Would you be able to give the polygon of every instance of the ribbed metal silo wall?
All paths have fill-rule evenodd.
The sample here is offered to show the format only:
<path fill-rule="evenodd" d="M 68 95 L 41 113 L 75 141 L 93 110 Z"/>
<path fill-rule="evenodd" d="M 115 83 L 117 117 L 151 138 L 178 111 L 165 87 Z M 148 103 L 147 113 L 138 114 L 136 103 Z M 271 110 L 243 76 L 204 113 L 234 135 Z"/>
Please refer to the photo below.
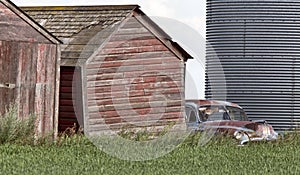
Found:
<path fill-rule="evenodd" d="M 246 111 L 250 119 L 266 119 L 276 130 L 283 130 L 299 127 L 300 121 L 300 1 L 296 0 L 207 0 L 207 38 L 206 61 L 206 98 L 210 99 L 227 100 L 240 104 Z"/>

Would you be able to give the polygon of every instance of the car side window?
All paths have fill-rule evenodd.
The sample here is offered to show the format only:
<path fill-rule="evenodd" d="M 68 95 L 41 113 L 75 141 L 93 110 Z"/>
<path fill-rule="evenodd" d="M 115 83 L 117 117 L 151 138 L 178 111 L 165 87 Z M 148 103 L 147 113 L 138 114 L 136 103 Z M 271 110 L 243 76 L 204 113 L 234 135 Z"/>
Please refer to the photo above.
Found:
<path fill-rule="evenodd" d="M 189 116 L 192 110 L 190 107 L 186 107 L 185 109 L 186 115 L 185 116 L 187 122 L 189 120 Z"/>
<path fill-rule="evenodd" d="M 189 117 L 189 122 L 196 122 L 197 120 L 196 113 L 193 111 L 191 111 Z"/>
<path fill-rule="evenodd" d="M 248 120 L 247 116 L 243 110 L 235 107 L 230 107 L 231 106 L 227 107 L 227 108 L 229 112 L 230 118 L 233 120 L 247 121 Z"/>
<path fill-rule="evenodd" d="M 197 120 L 197 115 L 195 111 L 192 109 L 194 108 L 188 107 L 185 108 L 186 112 L 186 121 L 190 123 L 192 122 L 196 122 Z"/>

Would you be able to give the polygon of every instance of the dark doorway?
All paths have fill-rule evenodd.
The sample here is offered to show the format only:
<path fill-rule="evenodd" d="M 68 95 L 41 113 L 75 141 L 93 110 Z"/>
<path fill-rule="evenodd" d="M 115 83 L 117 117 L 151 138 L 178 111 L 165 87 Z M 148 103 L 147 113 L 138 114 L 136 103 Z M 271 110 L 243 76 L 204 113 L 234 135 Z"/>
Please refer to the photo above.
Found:
<path fill-rule="evenodd" d="M 69 128 L 73 128 L 76 132 L 81 127 L 79 126 L 83 127 L 83 123 L 82 94 L 81 68 L 79 67 L 72 67 L 62 66 L 60 72 L 60 90 L 59 111 L 58 128 L 58 132 L 63 132 L 67 130 Z"/>

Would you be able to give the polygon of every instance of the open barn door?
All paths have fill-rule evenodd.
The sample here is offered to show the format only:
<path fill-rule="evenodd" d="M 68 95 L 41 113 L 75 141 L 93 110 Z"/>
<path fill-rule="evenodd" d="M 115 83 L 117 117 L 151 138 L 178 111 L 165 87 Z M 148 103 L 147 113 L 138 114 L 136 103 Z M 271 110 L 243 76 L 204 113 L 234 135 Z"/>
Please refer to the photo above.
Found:
<path fill-rule="evenodd" d="M 60 82 L 60 90 L 59 111 L 58 130 L 59 132 L 63 132 L 67 129 L 69 128 L 73 128 L 77 131 L 81 125 L 83 128 L 83 110 L 82 105 L 83 107 L 82 98 L 82 89 L 81 72 L 81 68 L 79 67 L 71 67 L 63 66 L 61 67 Z"/>

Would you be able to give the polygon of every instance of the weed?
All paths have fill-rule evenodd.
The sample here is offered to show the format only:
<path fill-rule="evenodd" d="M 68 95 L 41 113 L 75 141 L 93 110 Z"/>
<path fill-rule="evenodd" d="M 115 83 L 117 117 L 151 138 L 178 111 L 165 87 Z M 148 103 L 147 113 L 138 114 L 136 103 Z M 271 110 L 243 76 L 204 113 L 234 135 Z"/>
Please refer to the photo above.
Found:
<path fill-rule="evenodd" d="M 16 107 L 12 105 L 11 105 L 2 117 L 0 117 L 0 144 L 9 143 L 28 144 L 32 144 L 34 143 L 35 131 L 35 122 L 36 118 L 34 115 L 30 115 L 24 119 L 20 119 L 18 116 L 18 112 Z"/>

